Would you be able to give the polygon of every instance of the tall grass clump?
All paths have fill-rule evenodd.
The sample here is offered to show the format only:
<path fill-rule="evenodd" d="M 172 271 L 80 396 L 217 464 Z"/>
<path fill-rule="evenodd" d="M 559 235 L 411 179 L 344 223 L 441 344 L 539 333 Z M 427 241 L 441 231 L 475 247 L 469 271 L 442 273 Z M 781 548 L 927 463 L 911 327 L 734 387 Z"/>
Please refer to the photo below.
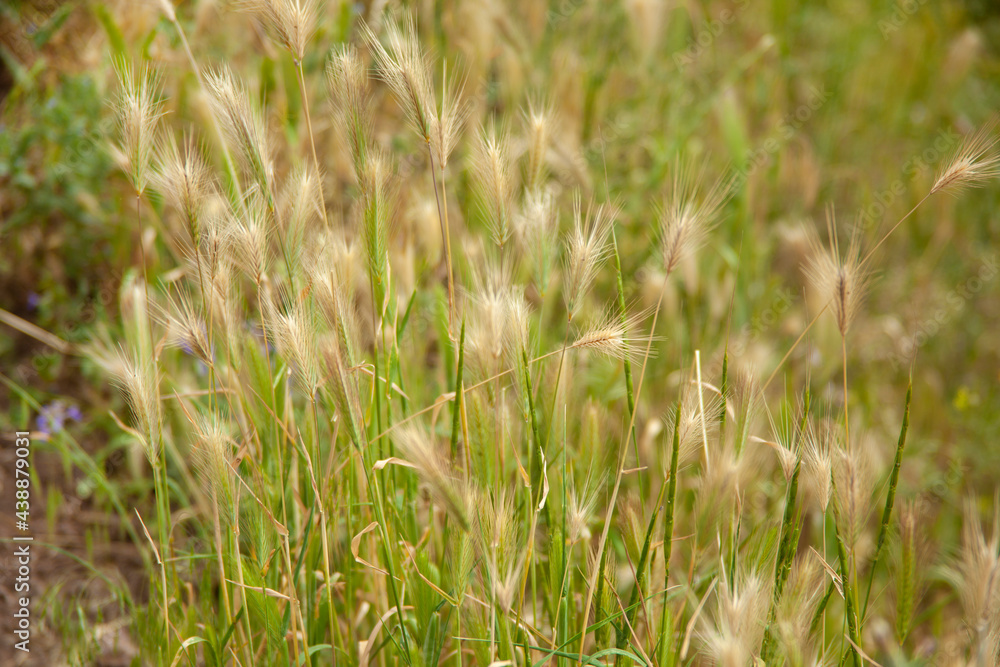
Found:
<path fill-rule="evenodd" d="M 730 348 L 730 328 L 696 325 L 719 299 L 704 292 L 714 270 L 734 279 L 721 302 L 732 320 L 742 253 L 726 268 L 711 262 L 719 247 L 755 233 L 743 209 L 748 180 L 707 153 L 673 155 L 638 201 L 578 178 L 556 100 L 500 75 L 531 77 L 503 60 L 493 64 L 489 88 L 473 58 L 466 77 L 448 58 L 446 17 L 428 27 L 407 14 L 375 13 L 332 35 L 336 11 L 306 0 L 234 2 L 257 32 L 253 50 L 223 62 L 191 46 L 173 6 L 163 8 L 184 53 L 157 68 L 120 63 L 117 146 L 136 202 L 137 277 L 121 290 L 123 321 L 89 347 L 120 387 L 130 410 L 119 421 L 145 454 L 155 498 L 155 516 L 141 516 L 155 565 L 145 617 L 135 619 L 145 664 L 322 665 L 639 665 L 862 664 L 881 656 L 914 654 L 913 628 L 922 623 L 917 538 L 905 476 L 914 385 L 886 412 L 896 444 L 880 442 L 889 431 L 865 406 L 848 370 L 861 363 L 853 348 L 881 246 L 914 211 L 884 226 L 873 244 L 856 228 L 846 240 L 831 211 L 823 240 L 812 232 L 795 289 L 807 289 L 811 317 L 792 319 L 794 342 L 759 369 L 745 347 Z M 971 511 L 956 569 L 966 630 L 960 649 L 972 665 L 998 657 L 996 529 L 988 542 Z M 998 172 L 994 121 L 967 139 L 922 199 L 988 183 Z M 798 373 L 785 364 L 802 342 L 840 362 Z"/>

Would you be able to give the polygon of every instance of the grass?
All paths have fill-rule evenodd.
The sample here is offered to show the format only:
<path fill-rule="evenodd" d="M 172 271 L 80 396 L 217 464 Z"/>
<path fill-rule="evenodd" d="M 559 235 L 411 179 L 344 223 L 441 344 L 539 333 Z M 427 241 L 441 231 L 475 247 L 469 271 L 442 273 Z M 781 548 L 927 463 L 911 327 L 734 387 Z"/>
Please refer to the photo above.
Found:
<path fill-rule="evenodd" d="M 852 665 L 991 664 L 1000 658 L 999 532 L 982 529 L 996 478 L 978 444 L 996 428 L 997 386 L 983 370 L 998 355 L 987 334 L 996 319 L 987 242 L 996 230 L 997 174 L 995 53 L 979 46 L 959 3 L 924 8 L 890 30 L 877 27 L 893 3 L 808 6 L 717 4 L 643 14 L 639 3 L 519 6 L 512 21 L 468 2 L 363 16 L 341 3 L 252 1 L 232 12 L 164 1 L 155 6 L 97 5 L 106 40 L 98 79 L 116 127 L 103 140 L 123 177 L 97 192 L 117 238 L 134 241 L 114 303 L 64 349 L 86 384 L 118 388 L 86 401 L 87 414 L 112 411 L 89 427 L 128 453 L 128 470 L 108 475 L 102 447 L 77 442 L 84 425 L 48 421 L 40 456 L 62 456 L 85 479 L 142 558 L 143 592 L 107 577 L 137 664 L 342 665 Z M 81 665 L 99 654 L 94 619 L 60 610 L 56 592 L 41 617 L 63 629 L 62 657 Z M 12 425 L 60 410 L 42 396 L 66 393 L 30 374 L 4 374 Z M 30 311 L 14 303 L 4 322 L 41 342 Z M 86 550 L 61 549 L 72 557 L 101 573 Z M 57 317 L 40 321 L 61 340 Z"/>

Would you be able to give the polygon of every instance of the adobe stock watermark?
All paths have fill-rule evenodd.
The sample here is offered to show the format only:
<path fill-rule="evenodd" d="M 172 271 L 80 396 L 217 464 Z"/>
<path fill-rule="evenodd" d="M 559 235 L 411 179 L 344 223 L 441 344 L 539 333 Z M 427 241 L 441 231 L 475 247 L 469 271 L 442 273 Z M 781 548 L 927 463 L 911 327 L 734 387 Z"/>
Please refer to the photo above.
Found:
<path fill-rule="evenodd" d="M 929 170 L 943 158 L 951 153 L 961 140 L 960 135 L 952 129 L 946 129 L 939 132 L 932 145 L 903 163 L 901 171 L 902 175 L 885 188 L 875 193 L 873 202 L 864 208 L 857 217 L 855 233 L 867 232 L 879 223 L 892 205 L 906 192 L 906 179 L 910 180 L 919 173 Z"/>
<path fill-rule="evenodd" d="M 891 34 L 899 30 L 912 16 L 916 14 L 923 5 L 927 4 L 928 0 L 896 0 L 889 16 L 878 21 L 878 28 L 883 38 L 887 40 Z"/>
<path fill-rule="evenodd" d="M 678 70 L 682 70 L 689 65 L 694 63 L 715 41 L 725 30 L 727 26 L 735 22 L 739 14 L 750 5 L 750 0 L 737 0 L 732 9 L 728 8 L 723 9 L 717 17 L 709 19 L 702 24 L 699 29 L 689 40 L 687 48 L 674 52 L 672 59 Z"/>
<path fill-rule="evenodd" d="M 824 87 L 811 86 L 808 91 L 809 95 L 806 101 L 784 116 L 775 129 L 754 149 L 749 150 L 745 157 L 745 165 L 736 173 L 734 187 L 740 187 L 759 168 L 769 163 L 772 156 L 778 153 L 784 145 L 794 137 L 798 132 L 830 98 L 830 92 Z"/>
<path fill-rule="evenodd" d="M 984 259 L 974 274 L 960 283 L 945 296 L 944 302 L 929 317 L 924 319 L 909 336 L 905 337 L 890 359 L 894 371 L 907 364 L 918 350 L 925 345 L 943 329 L 946 324 L 961 314 L 970 300 L 997 277 L 1000 264 L 1000 255 L 995 252 Z"/>

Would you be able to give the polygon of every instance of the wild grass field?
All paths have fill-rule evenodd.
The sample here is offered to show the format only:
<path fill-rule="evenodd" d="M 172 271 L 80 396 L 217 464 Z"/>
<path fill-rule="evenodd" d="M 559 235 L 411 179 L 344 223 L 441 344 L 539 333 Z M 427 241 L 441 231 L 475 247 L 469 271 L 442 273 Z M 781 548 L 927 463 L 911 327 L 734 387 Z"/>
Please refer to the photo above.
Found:
<path fill-rule="evenodd" d="M 447 0 L 346 2 L 338 0 L 22 0 L 0 7 L 0 542 L 1 665 L 306 665 L 438 667 L 847 665 L 993 667 L 1000 664 L 1000 208 L 1000 11 L 986 1 Z M 33 537 L 27 575 L 14 537 Z M 30 644 L 17 634 L 20 608 L 30 609 Z"/>

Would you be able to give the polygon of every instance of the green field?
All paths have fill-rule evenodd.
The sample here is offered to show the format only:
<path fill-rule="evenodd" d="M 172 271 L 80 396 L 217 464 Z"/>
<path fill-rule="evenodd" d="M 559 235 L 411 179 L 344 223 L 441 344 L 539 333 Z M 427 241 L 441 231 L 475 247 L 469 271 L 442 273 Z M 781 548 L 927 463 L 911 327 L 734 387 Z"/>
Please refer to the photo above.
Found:
<path fill-rule="evenodd" d="M 440 0 L 353 3 L 334 0 L 17 0 L 0 7 L 0 610 L 0 665 L 307 665 L 438 667 L 846 665 L 995 667 L 1000 660 L 1000 11 L 989 1 Z"/>

